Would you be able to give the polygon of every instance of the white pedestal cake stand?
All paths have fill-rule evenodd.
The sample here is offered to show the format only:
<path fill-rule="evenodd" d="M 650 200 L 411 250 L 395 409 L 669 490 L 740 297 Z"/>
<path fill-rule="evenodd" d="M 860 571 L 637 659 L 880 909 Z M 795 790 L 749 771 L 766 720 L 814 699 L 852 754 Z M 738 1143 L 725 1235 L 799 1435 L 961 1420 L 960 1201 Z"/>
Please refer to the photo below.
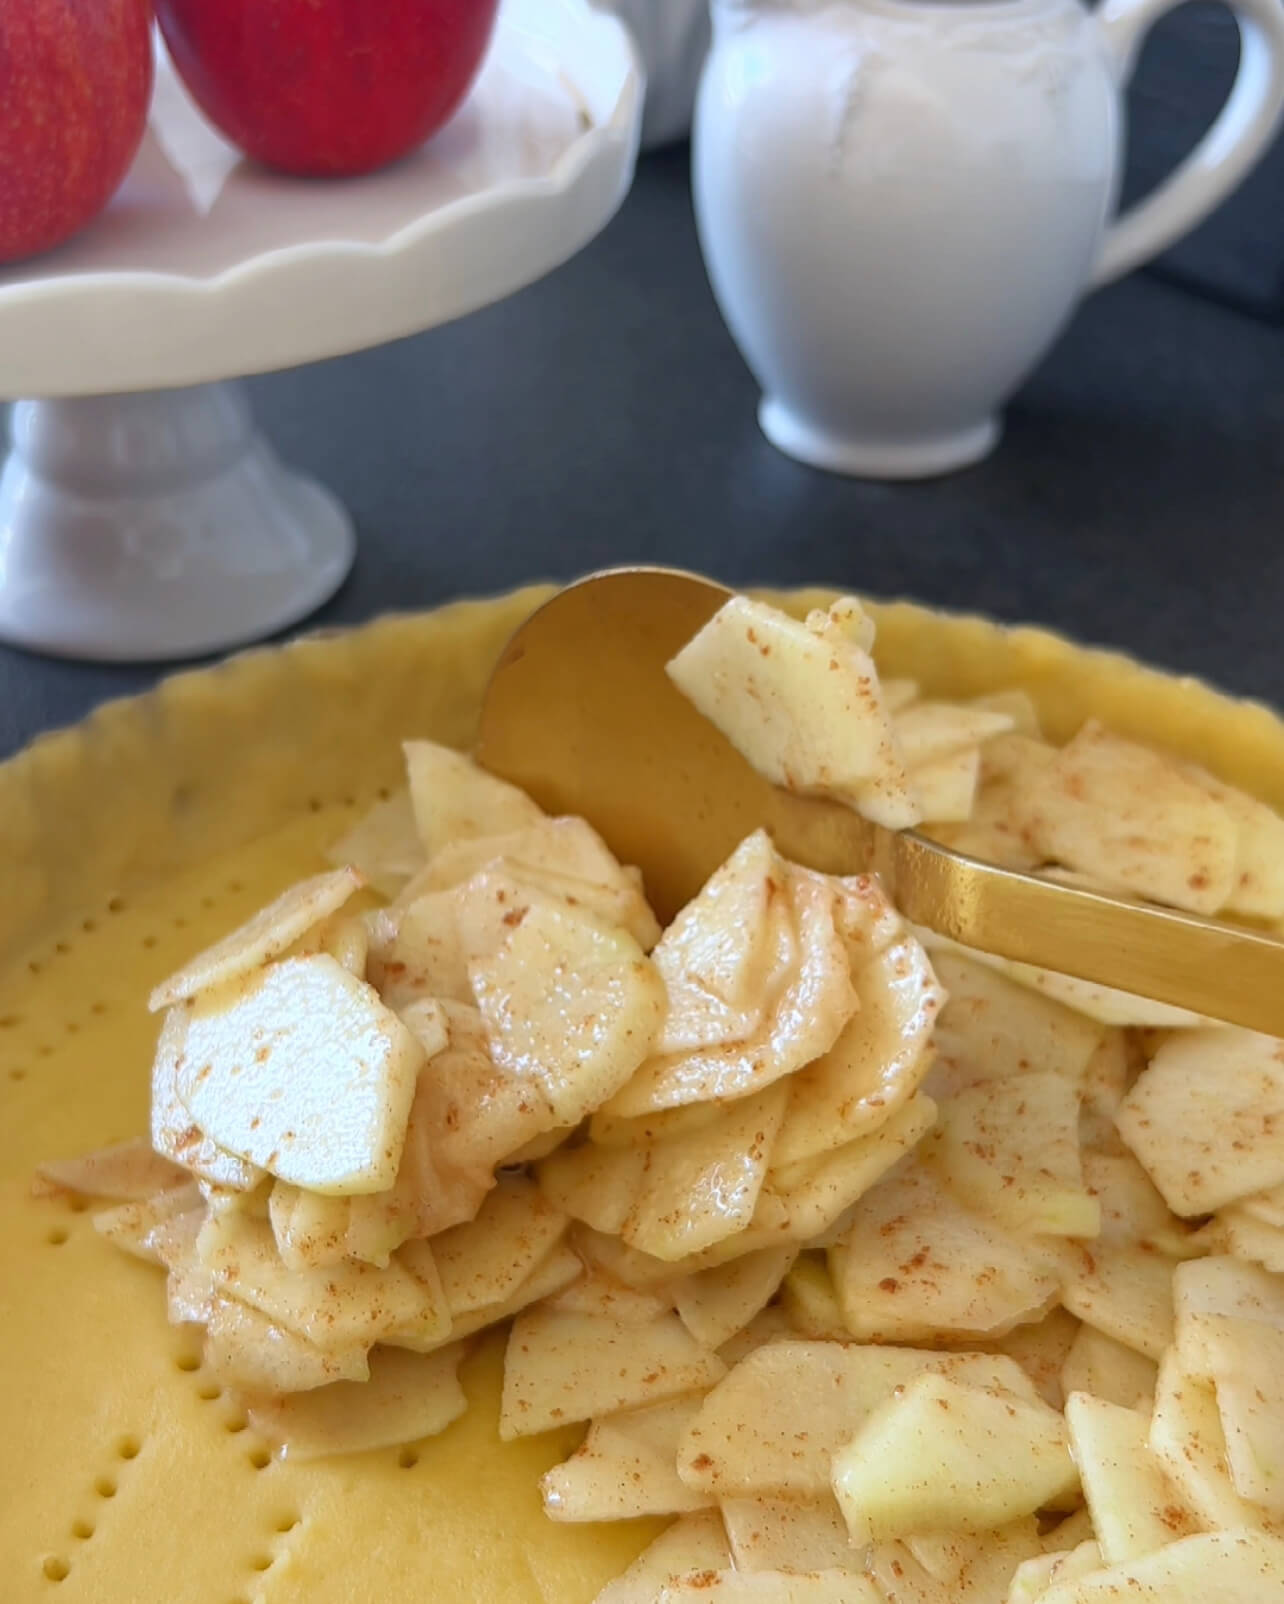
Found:
<path fill-rule="evenodd" d="M 60 655 L 113 660 L 163 659 L 200 654 L 256 639 L 301 619 L 335 592 L 351 565 L 355 542 L 349 515 L 326 489 L 284 468 L 254 424 L 241 377 L 363 348 L 440 324 L 512 293 L 574 254 L 603 227 L 626 193 L 636 153 L 644 89 L 625 30 L 584 0 L 505 0 L 491 55 L 470 100 L 447 129 L 414 157 L 381 174 L 342 183 L 298 183 L 237 162 L 162 69 L 151 131 L 126 184 L 106 214 L 79 238 L 49 257 L 0 272 L 0 397 L 11 398 L 11 451 L 0 477 L 0 640 Z"/>

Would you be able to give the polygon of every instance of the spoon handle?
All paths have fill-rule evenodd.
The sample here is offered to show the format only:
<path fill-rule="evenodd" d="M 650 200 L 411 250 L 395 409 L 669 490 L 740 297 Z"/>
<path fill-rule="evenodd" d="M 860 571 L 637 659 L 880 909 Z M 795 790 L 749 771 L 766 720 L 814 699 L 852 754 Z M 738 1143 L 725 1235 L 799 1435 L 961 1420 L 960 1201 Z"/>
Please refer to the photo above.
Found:
<path fill-rule="evenodd" d="M 898 835 L 879 829 L 874 845 L 874 863 L 896 904 L 912 922 L 981 951 L 1156 1000 L 1274 1036 L 1284 1036 L 1284 942 L 1268 934 L 1049 881 L 964 857 L 913 833 Z"/>

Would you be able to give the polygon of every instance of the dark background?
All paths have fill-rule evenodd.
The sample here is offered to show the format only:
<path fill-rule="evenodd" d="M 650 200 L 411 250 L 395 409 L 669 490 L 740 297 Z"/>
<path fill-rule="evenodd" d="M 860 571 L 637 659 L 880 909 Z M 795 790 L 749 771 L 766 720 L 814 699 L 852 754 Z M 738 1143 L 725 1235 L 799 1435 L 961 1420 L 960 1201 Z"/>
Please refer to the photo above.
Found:
<path fill-rule="evenodd" d="M 1150 269 L 1091 298 L 1049 360 L 1010 408 L 1005 443 L 985 465 L 936 483 L 880 487 L 822 475 L 776 454 L 755 428 L 756 389 L 721 324 L 707 286 L 693 231 L 683 148 L 645 158 L 627 205 L 599 240 L 545 282 L 455 325 L 377 350 L 252 382 L 261 420 L 286 458 L 329 482 L 356 515 L 361 545 L 353 578 L 313 623 L 336 624 L 625 560 L 661 560 L 705 568 L 730 581 L 824 582 L 1047 624 L 1284 705 L 1284 150 L 1281 146 L 1219 216 Z M 1142 190 L 1195 141 L 1235 70 L 1236 32 L 1224 10 L 1199 4 L 1168 20 L 1147 50 L 1134 83 L 1129 194 Z M 0 649 L 0 756 L 108 696 L 148 685 L 157 672 L 47 662 Z"/>

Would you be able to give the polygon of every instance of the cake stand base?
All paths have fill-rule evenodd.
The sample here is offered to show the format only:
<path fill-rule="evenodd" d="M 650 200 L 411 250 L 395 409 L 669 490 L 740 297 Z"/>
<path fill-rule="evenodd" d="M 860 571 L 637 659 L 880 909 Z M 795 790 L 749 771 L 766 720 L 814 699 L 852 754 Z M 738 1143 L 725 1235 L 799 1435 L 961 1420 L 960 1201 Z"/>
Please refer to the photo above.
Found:
<path fill-rule="evenodd" d="M 132 662 L 198 656 L 263 637 L 298 621 L 330 598 L 348 573 L 354 556 L 354 531 L 346 511 L 326 489 L 285 469 L 256 427 L 243 385 L 217 382 L 183 390 L 16 403 L 10 417 L 11 451 L 0 477 L 0 641 L 65 657 Z"/>

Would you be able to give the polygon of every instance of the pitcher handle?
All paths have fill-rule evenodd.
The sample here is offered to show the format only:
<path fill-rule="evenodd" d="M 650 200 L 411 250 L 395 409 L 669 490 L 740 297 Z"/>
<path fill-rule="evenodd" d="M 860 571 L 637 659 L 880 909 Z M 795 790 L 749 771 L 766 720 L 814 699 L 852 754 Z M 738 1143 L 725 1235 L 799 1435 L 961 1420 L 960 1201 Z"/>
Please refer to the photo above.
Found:
<path fill-rule="evenodd" d="M 1141 265 L 1192 229 L 1242 181 L 1266 149 L 1284 117 L 1284 3 L 1280 0 L 1227 0 L 1240 34 L 1240 63 L 1231 91 L 1215 122 L 1189 156 L 1152 193 L 1120 215 L 1108 226 L 1092 278 L 1093 286 L 1105 284 Z M 1122 87 L 1131 75 L 1144 36 L 1155 23 L 1184 0 L 1105 0 L 1096 17 L 1107 47 L 1117 63 Z"/>

